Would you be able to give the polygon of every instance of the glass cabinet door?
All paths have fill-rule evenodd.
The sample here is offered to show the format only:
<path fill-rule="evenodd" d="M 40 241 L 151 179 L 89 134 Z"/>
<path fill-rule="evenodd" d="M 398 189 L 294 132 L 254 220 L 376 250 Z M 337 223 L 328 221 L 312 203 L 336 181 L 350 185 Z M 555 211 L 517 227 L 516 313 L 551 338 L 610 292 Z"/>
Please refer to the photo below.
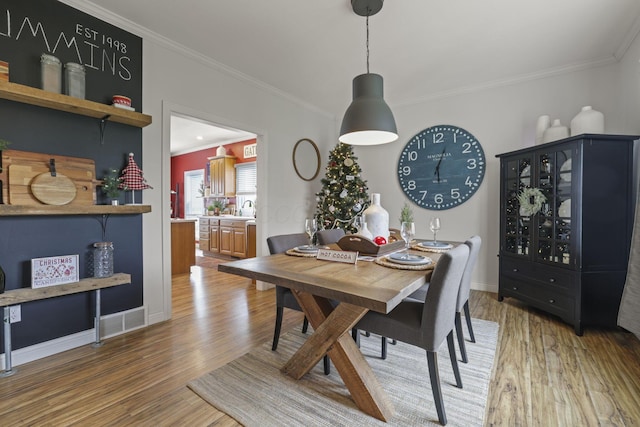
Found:
<path fill-rule="evenodd" d="M 530 186 L 533 179 L 532 157 L 523 157 L 515 159 L 508 160 L 506 165 L 505 194 L 505 210 L 504 214 L 505 220 L 505 232 L 504 251 L 516 255 L 528 256 L 532 250 L 531 245 L 532 241 L 531 236 L 531 218 L 522 211 L 519 201 L 519 196 L 523 189 Z"/>
<path fill-rule="evenodd" d="M 572 255 L 570 242 L 572 228 L 571 219 L 571 199 L 572 181 L 571 158 L 572 152 L 571 148 L 540 153 L 536 158 L 536 169 L 538 173 L 535 183 L 535 187 L 543 197 L 537 200 L 538 204 L 534 204 L 534 209 L 539 207 L 536 214 L 536 240 L 537 250 L 534 256 L 536 260 L 562 264 L 570 264 Z"/>

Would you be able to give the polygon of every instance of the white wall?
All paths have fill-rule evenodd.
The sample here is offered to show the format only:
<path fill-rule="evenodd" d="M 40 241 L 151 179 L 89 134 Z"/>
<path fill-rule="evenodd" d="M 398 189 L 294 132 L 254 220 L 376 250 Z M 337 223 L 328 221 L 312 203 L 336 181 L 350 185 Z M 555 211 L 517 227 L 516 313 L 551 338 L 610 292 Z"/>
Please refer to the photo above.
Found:
<path fill-rule="evenodd" d="M 619 63 L 547 78 L 431 100 L 416 105 L 392 106 L 399 131 L 399 140 L 393 144 L 371 147 L 356 147 L 355 151 L 363 170 L 363 177 L 368 180 L 369 191 L 382 193 L 382 205 L 389 211 L 391 224 L 397 226 L 401 206 L 407 199 L 400 188 L 396 175 L 397 162 L 401 151 L 410 138 L 424 128 L 440 124 L 449 124 L 461 127 L 475 135 L 482 145 L 488 162 L 487 171 L 480 189 L 469 201 L 456 208 L 439 212 L 426 210 L 412 204 L 418 236 L 429 236 L 428 223 L 431 216 L 439 215 L 443 223 L 438 237 L 461 242 L 473 234 L 479 234 L 483 240 L 483 247 L 473 279 L 473 288 L 497 291 L 498 278 L 499 218 L 499 162 L 494 155 L 534 145 L 536 120 L 539 115 L 547 114 L 567 125 L 585 104 L 605 113 L 606 133 L 640 133 L 637 105 L 633 116 L 627 117 L 620 99 L 620 88 L 624 90 L 633 85 L 638 86 L 638 54 L 634 59 L 629 61 L 633 69 L 627 72 L 626 81 L 621 84 L 621 67 Z M 637 92 L 633 100 L 640 99 Z"/>

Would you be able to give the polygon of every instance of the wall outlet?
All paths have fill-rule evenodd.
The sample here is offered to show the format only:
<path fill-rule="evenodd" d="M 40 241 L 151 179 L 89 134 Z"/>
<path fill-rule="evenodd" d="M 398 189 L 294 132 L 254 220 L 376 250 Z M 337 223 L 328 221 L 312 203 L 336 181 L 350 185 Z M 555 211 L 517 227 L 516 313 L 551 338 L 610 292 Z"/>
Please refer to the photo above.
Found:
<path fill-rule="evenodd" d="M 10 323 L 17 323 L 21 321 L 21 307 L 20 305 L 16 305 L 14 306 L 10 306 L 10 314 L 9 319 L 10 317 Z"/>

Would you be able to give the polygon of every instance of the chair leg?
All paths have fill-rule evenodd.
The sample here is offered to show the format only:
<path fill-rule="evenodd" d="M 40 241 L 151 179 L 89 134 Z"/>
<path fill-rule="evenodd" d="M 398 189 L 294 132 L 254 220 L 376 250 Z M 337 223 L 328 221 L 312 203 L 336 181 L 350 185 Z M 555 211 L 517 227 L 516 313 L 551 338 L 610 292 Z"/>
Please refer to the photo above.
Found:
<path fill-rule="evenodd" d="M 452 365 L 453 370 L 456 381 L 456 387 L 463 388 L 455 350 L 454 339 L 453 334 L 453 330 L 447 335 L 447 341 L 449 352 L 450 358 Z"/>
<path fill-rule="evenodd" d="M 360 341 L 359 334 L 359 330 L 355 328 L 352 328 L 352 337 L 358 347 L 360 347 Z"/>
<path fill-rule="evenodd" d="M 456 333 L 461 355 L 461 359 L 463 363 L 467 363 L 468 361 L 464 339 L 464 337 L 462 329 L 461 316 L 460 312 L 456 312 L 455 317 L 455 323 Z"/>
<path fill-rule="evenodd" d="M 281 328 L 283 316 L 283 307 L 277 307 L 276 310 L 276 316 L 274 334 L 272 347 L 272 351 L 275 351 L 277 349 Z"/>
<path fill-rule="evenodd" d="M 467 301 L 463 307 L 464 309 L 467 326 L 469 331 L 470 337 L 471 342 L 475 343 L 476 342 L 472 326 L 468 299 Z"/>
<path fill-rule="evenodd" d="M 386 360 L 387 356 L 387 338 L 383 336 L 381 338 L 381 358 L 382 360 Z"/>
<path fill-rule="evenodd" d="M 323 359 L 324 365 L 324 373 L 325 375 L 329 375 L 330 373 L 330 360 L 327 354 L 326 356 L 326 353 Z"/>
<path fill-rule="evenodd" d="M 306 334 L 308 329 L 308 320 L 305 315 L 303 322 L 302 331 L 303 334 Z"/>
<path fill-rule="evenodd" d="M 440 383 L 437 360 L 437 353 L 428 351 L 426 353 L 427 357 L 429 373 L 432 391 L 439 421 L 442 425 L 446 425 L 447 421 L 441 392 Z"/>

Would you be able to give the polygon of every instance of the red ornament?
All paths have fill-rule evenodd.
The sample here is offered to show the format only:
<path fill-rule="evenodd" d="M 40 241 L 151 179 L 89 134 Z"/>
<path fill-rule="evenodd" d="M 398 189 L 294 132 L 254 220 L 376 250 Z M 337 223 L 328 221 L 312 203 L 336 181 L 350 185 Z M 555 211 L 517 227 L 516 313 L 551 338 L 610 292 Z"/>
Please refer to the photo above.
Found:
<path fill-rule="evenodd" d="M 385 237 L 381 236 L 376 236 L 373 241 L 375 241 L 373 242 L 379 246 L 387 244 L 387 241 Z"/>

